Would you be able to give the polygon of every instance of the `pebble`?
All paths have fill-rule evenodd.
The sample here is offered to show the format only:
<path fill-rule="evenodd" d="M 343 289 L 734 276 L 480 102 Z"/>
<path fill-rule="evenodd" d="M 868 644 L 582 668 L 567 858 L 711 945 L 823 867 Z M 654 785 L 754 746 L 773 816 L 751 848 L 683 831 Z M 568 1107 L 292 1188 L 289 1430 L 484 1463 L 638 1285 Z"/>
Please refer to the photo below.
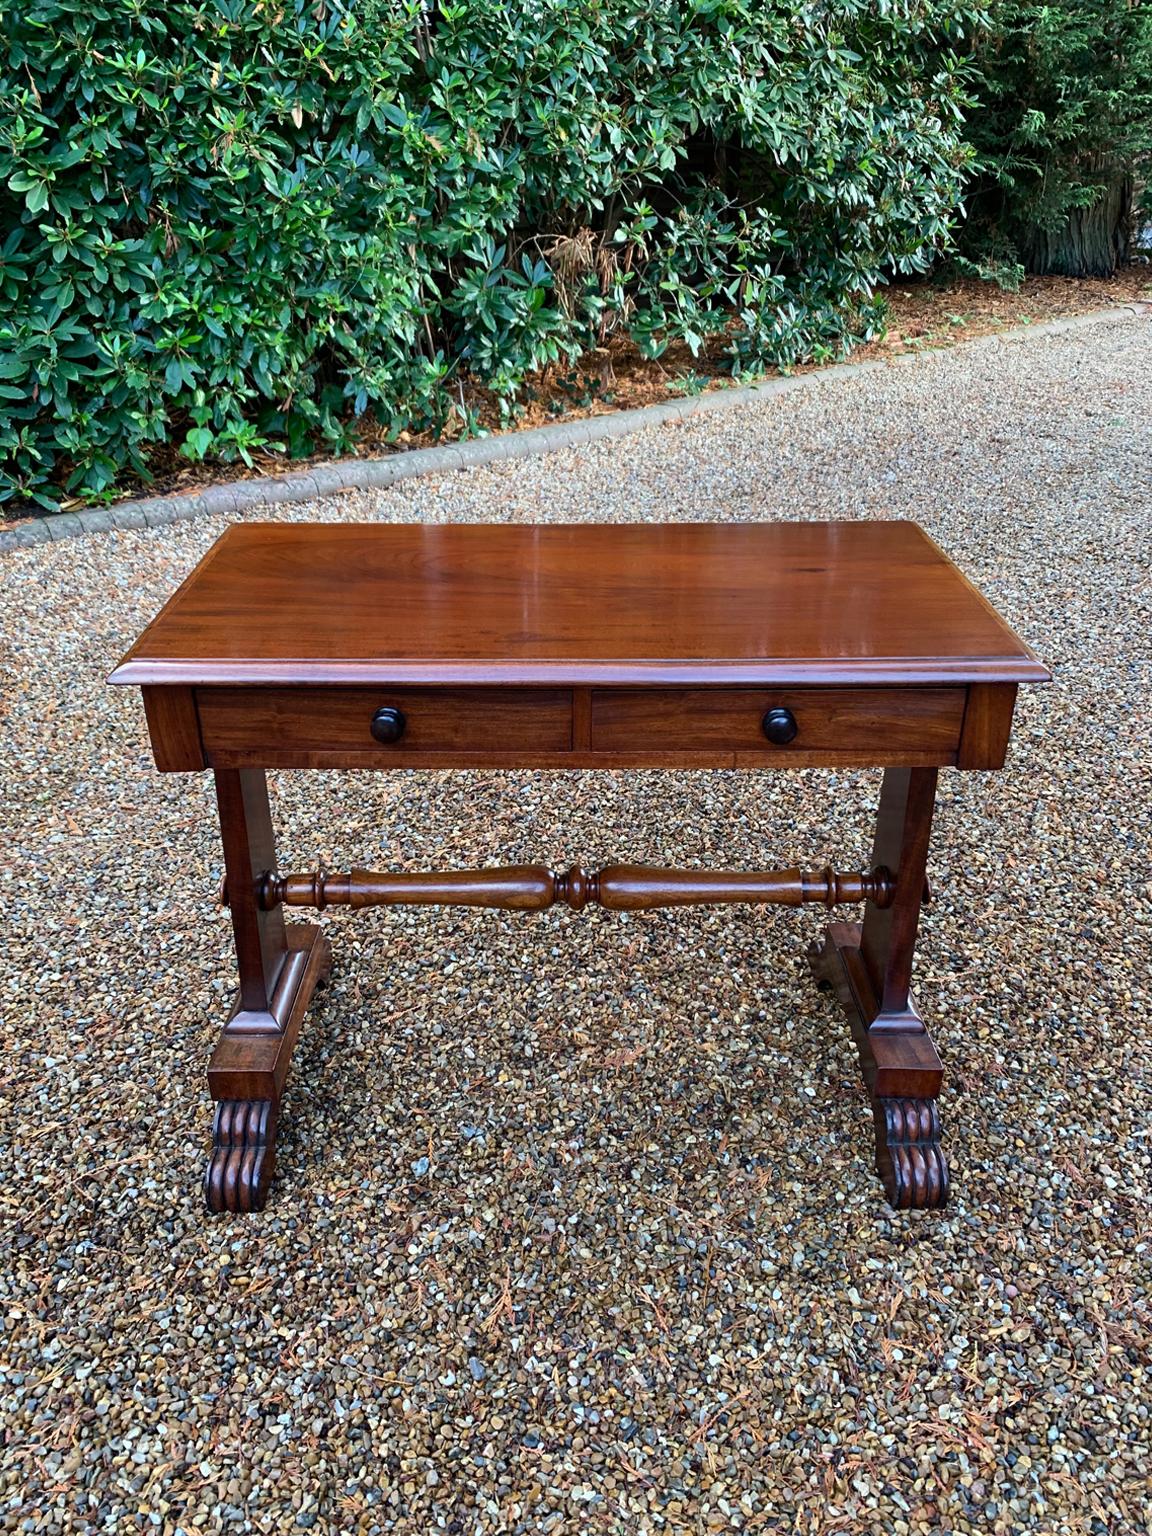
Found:
<path fill-rule="evenodd" d="M 3 1115 L 0 1525 L 33 1533 L 127 1530 L 529 1533 L 878 1530 L 980 1536 L 1146 1531 L 1151 1520 L 1149 970 L 1142 935 L 1152 931 L 1152 774 L 1147 745 L 1152 457 L 1152 327 L 1124 315 L 1089 332 L 971 345 L 802 394 L 537 459 L 261 512 L 259 518 L 446 520 L 917 518 L 1055 670 L 1054 686 L 1022 691 L 1009 767 L 996 775 L 944 773 L 916 986 L 947 1068 L 942 1106 L 955 1198 L 943 1215 L 889 1211 L 870 1165 L 870 1118 L 838 1006 L 812 989 L 801 957 L 822 913 L 715 908 L 634 915 L 411 910 L 326 914 L 336 968 L 305 1022 L 282 1112 L 278 1179 L 264 1216 L 207 1218 L 197 1188 L 210 1119 L 202 1075 L 233 986 L 227 916 L 211 905 L 220 872 L 209 777 L 154 774 L 137 694 L 103 686 L 119 655 L 225 525 L 222 518 L 78 538 L 5 556 L 0 598 L 6 659 L 2 881 L 8 962 L 0 976 Z M 274 775 L 274 803 L 285 866 L 436 868 L 519 861 L 854 868 L 867 859 L 876 774 L 520 773 Z"/>

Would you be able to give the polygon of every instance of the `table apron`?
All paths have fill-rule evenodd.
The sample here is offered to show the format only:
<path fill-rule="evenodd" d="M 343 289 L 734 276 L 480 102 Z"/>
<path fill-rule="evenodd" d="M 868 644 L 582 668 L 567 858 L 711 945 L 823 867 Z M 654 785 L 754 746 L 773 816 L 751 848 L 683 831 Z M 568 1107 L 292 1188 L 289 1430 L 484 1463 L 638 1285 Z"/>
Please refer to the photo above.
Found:
<path fill-rule="evenodd" d="M 595 768 L 698 769 L 904 767 L 998 768 L 1004 763 L 1016 691 L 1015 684 L 971 684 L 966 687 L 624 688 L 249 686 L 154 686 L 143 689 L 156 764 L 163 771 L 252 767 L 300 769 Z M 770 709 L 789 711 L 795 719 L 796 736 L 781 746 L 766 740 L 761 722 Z M 401 712 L 404 724 L 400 740 L 384 745 L 373 739 L 371 721 L 381 707 Z"/>

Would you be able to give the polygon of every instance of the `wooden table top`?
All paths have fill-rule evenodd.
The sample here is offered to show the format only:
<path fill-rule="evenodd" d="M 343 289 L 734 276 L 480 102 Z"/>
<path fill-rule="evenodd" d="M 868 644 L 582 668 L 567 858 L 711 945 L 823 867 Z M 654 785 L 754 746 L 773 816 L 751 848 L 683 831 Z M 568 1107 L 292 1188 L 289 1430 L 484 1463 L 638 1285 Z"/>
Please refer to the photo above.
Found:
<path fill-rule="evenodd" d="M 1044 681 L 1050 675 L 924 531 L 907 521 L 535 525 L 235 524 L 226 531 L 129 651 L 110 681 L 130 684 L 395 683 L 852 685 Z"/>

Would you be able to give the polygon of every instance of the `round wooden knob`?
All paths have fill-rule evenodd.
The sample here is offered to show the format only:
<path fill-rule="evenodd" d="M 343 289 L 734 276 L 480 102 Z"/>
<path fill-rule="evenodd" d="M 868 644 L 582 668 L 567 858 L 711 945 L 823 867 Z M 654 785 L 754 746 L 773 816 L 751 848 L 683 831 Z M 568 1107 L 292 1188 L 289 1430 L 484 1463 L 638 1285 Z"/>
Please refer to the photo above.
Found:
<path fill-rule="evenodd" d="M 383 706 L 376 711 L 372 718 L 370 729 L 374 739 L 381 744 L 392 744 L 400 740 L 406 730 L 406 717 L 400 709 L 390 706 Z"/>
<path fill-rule="evenodd" d="M 782 746 L 791 742 L 797 736 L 798 728 L 794 715 L 785 707 L 774 707 L 765 713 L 762 720 L 762 729 L 765 736 L 771 743 Z"/>

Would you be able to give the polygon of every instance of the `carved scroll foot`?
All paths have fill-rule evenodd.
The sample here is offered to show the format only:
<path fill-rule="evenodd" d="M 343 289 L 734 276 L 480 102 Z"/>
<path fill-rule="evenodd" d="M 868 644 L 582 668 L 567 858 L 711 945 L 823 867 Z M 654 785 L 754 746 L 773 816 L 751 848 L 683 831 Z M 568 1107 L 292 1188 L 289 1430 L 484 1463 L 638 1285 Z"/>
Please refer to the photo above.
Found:
<path fill-rule="evenodd" d="M 876 1132 L 877 1167 L 890 1203 L 895 1209 L 933 1209 L 942 1207 L 948 1198 L 949 1180 L 936 1102 L 944 1072 L 930 1036 L 925 1029 L 883 1027 L 869 975 L 860 955 L 860 924 L 835 922 L 828 925 L 823 942 L 812 945 L 807 956 L 818 985 L 834 990 L 843 1008 L 857 1048 L 862 1075 L 871 1100 Z M 912 1003 L 907 1018 L 919 1022 Z"/>
<path fill-rule="evenodd" d="M 876 1133 L 877 1165 L 890 1204 L 896 1209 L 940 1209 L 946 1204 L 949 1188 L 948 1164 L 940 1145 L 941 1129 L 937 1105 L 934 1099 L 878 1098 L 872 1102 Z"/>
<path fill-rule="evenodd" d="M 263 1210 L 275 1168 L 275 1141 L 278 1107 L 276 1101 L 264 1100 L 218 1102 L 213 1127 L 213 1148 L 205 1170 L 203 1187 L 207 1207 L 214 1212 L 244 1213 Z"/>

